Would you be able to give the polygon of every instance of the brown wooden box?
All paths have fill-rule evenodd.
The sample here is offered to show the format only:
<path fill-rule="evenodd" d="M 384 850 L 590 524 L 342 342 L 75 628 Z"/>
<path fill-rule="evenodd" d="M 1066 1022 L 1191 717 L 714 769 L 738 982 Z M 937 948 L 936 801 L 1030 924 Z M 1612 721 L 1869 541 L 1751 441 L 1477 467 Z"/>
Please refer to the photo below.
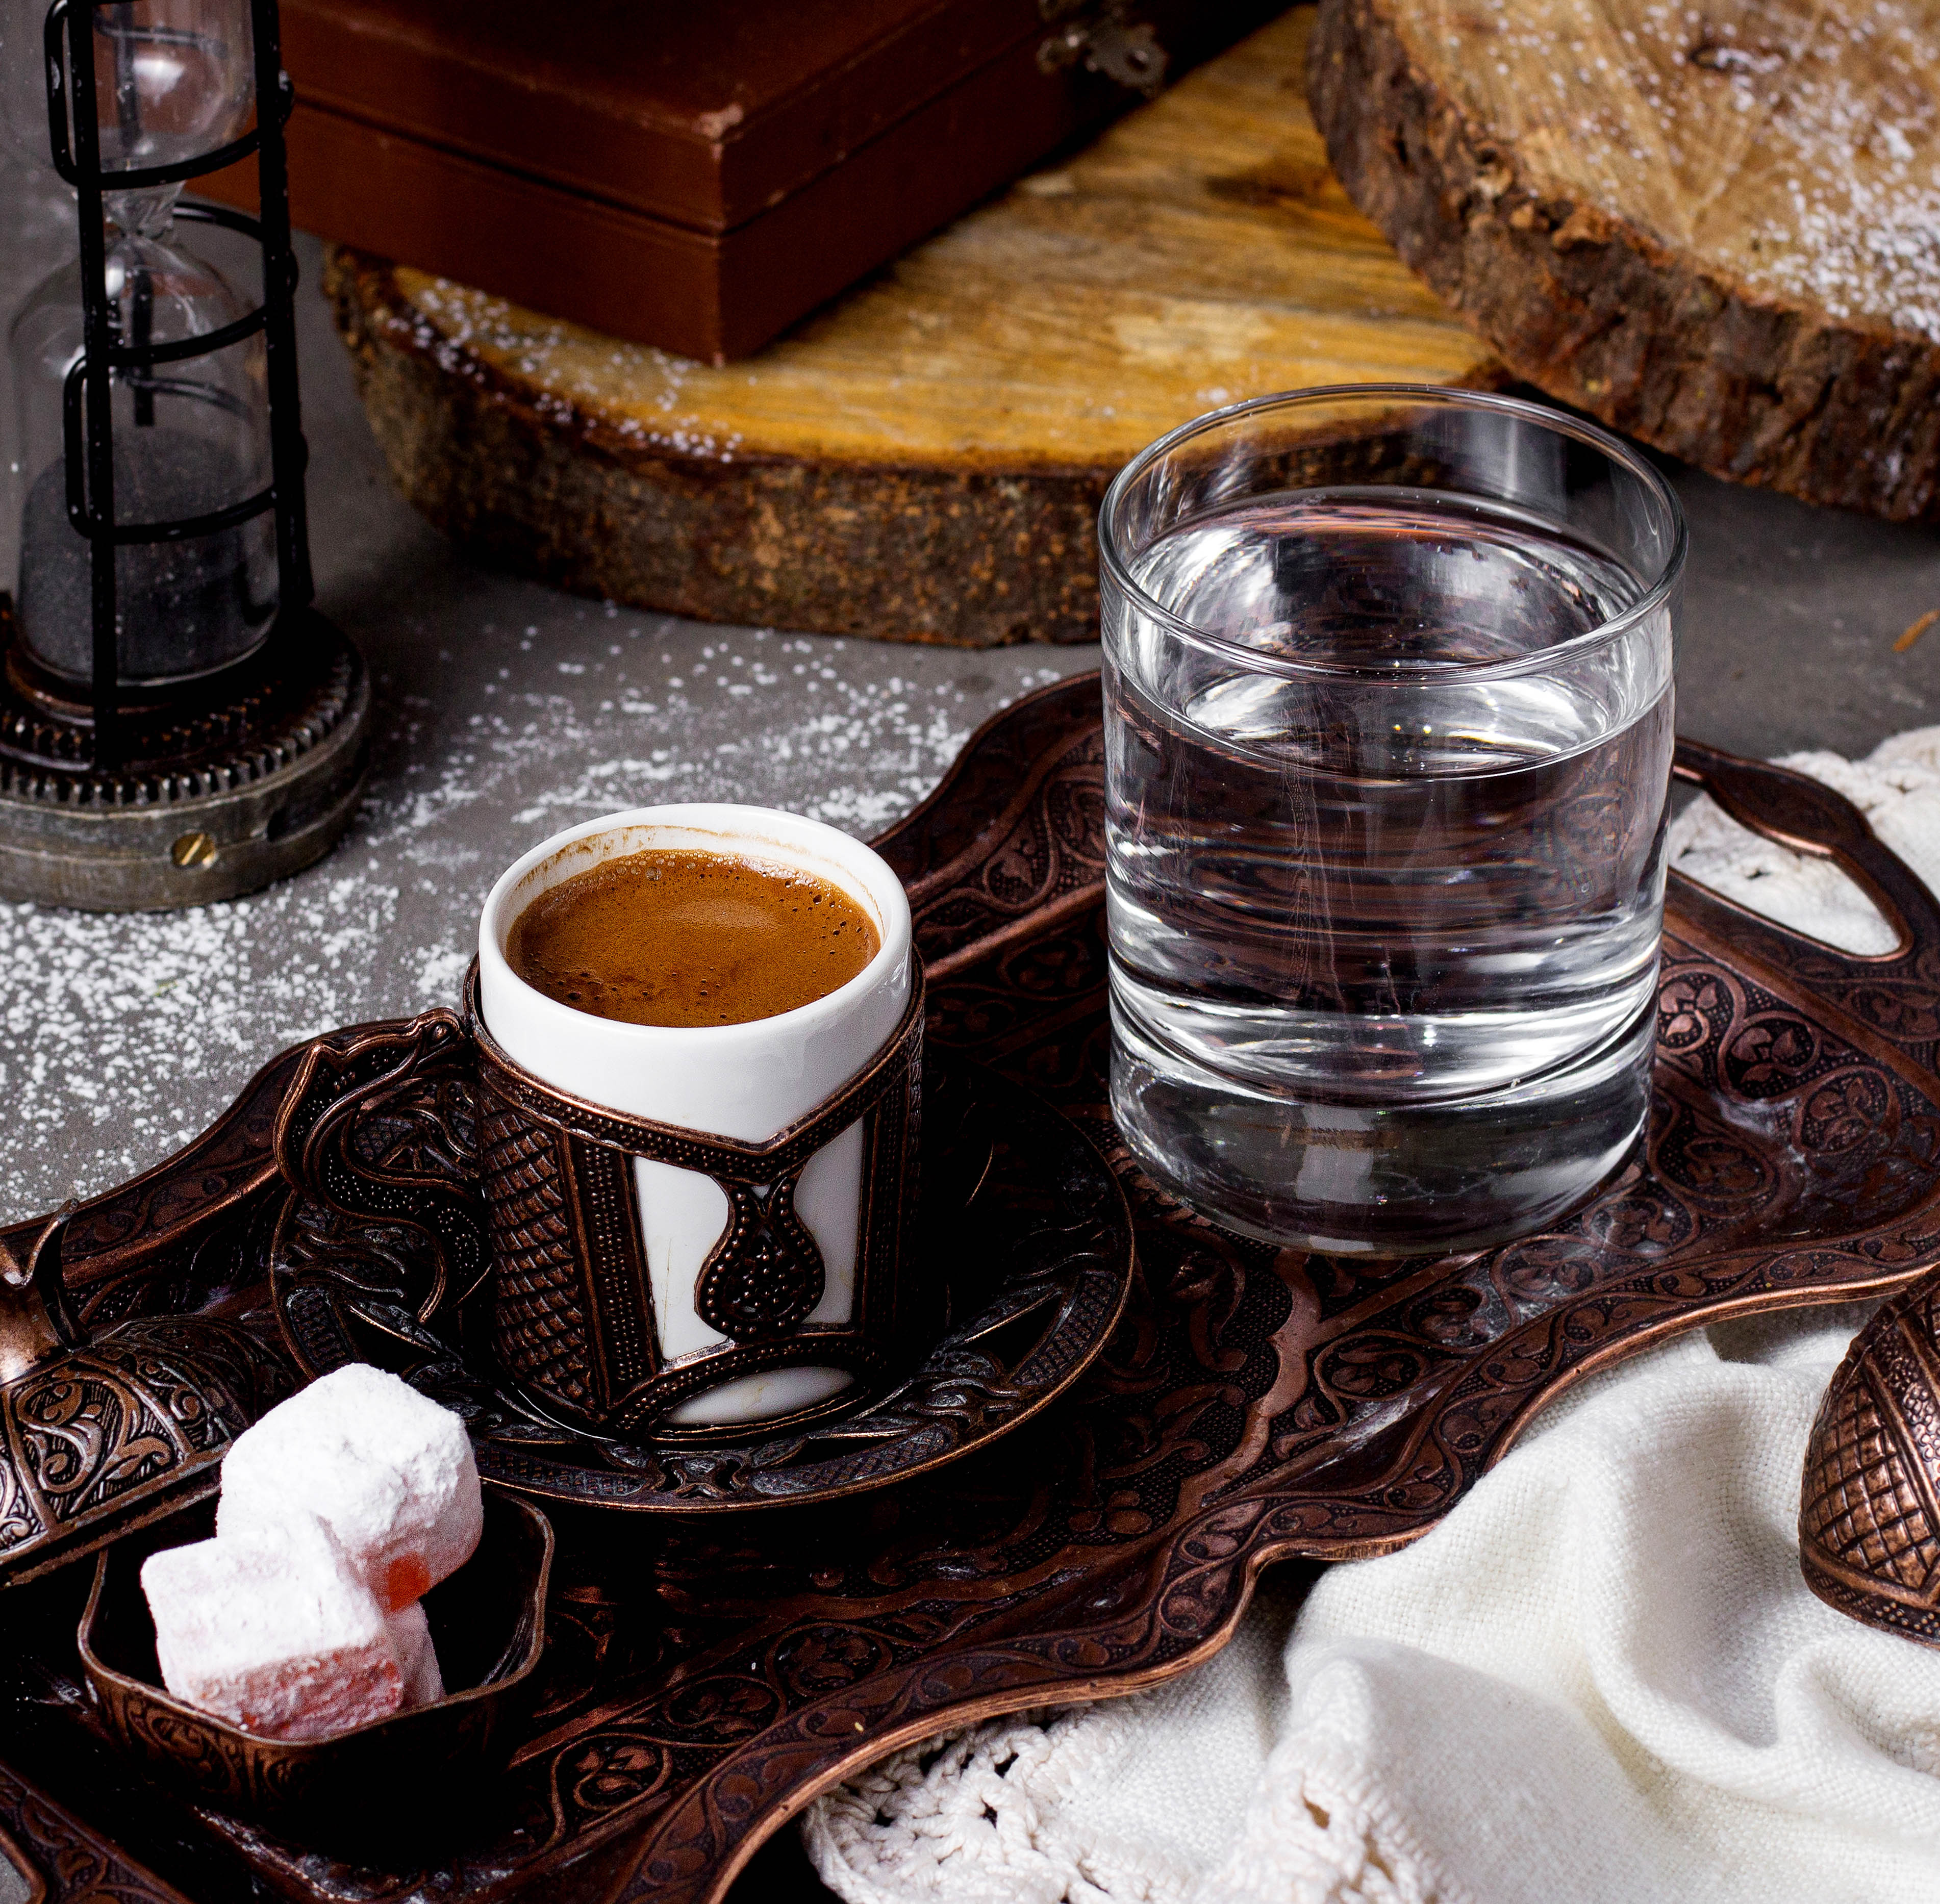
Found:
<path fill-rule="evenodd" d="M 293 218 L 298 226 L 612 333 L 718 363 L 754 351 L 781 329 L 1074 137 L 1091 131 L 1139 96 L 1087 62 L 1084 35 L 1097 25 L 1118 40 L 1148 26 L 1170 78 L 1278 9 L 1267 0 L 1152 0 L 1137 11 L 1057 0 L 282 0 L 284 56 L 299 102 L 288 130 Z M 215 194 L 246 203 L 254 175 L 245 167 L 215 183 Z"/>

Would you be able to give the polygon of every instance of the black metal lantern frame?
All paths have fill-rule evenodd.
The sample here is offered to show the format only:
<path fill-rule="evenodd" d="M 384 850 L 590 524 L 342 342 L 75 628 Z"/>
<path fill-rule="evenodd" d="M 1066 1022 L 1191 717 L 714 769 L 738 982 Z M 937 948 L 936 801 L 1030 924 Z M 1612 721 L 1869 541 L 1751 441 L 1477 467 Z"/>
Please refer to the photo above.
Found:
<path fill-rule="evenodd" d="M 215 534 L 271 509 L 276 510 L 279 617 L 312 602 L 304 483 L 307 449 L 301 431 L 293 301 L 298 271 L 291 245 L 284 129 L 294 102 L 293 89 L 281 68 L 279 17 L 275 0 L 252 0 L 257 127 L 204 156 L 175 164 L 102 173 L 92 36 L 96 8 L 113 0 L 53 0 L 45 24 L 50 134 L 56 169 L 78 193 L 84 349 L 69 373 L 64 395 L 69 522 L 91 545 L 95 761 L 98 767 L 114 764 L 119 671 L 115 547 L 133 543 L 179 541 Z M 268 367 L 272 483 L 255 495 L 201 516 L 148 523 L 117 523 L 114 519 L 111 389 L 115 371 L 142 373 L 226 349 L 260 331 L 264 334 Z M 221 170 L 254 154 L 258 159 L 261 215 L 255 219 L 226 208 L 193 202 L 177 206 L 176 218 L 222 225 L 257 240 L 261 251 L 263 301 L 246 318 L 205 335 L 165 344 L 116 342 L 107 288 L 105 194 L 170 187 Z"/>
<path fill-rule="evenodd" d="M 78 193 L 83 343 L 62 387 L 66 518 L 88 545 L 92 672 L 90 705 L 76 705 L 38 674 L 14 629 L 0 690 L 0 894 L 105 909 L 160 909 L 232 896 L 297 870 L 328 850 L 354 813 L 365 766 L 369 690 L 361 656 L 313 605 L 294 303 L 298 271 L 291 244 L 285 133 L 294 93 L 282 65 L 276 0 L 250 0 L 256 125 L 236 139 L 175 164 L 104 170 L 93 43 L 98 11 L 115 0 L 53 0 L 44 25 L 49 131 L 54 169 Z M 209 512 L 170 520 L 117 520 L 112 391 L 117 378 L 132 388 L 137 422 L 152 421 L 157 395 L 207 394 L 170 376 L 171 367 L 229 349 L 261 331 L 265 343 L 270 481 L 255 493 Z M 116 550 L 132 544 L 180 542 L 217 534 L 273 511 L 278 599 L 273 624 L 250 654 L 208 676 L 156 690 L 121 680 Z M 121 337 L 108 284 L 108 196 L 178 186 L 255 156 L 259 178 L 259 215 L 188 200 L 173 206 L 175 220 L 222 227 L 255 241 L 261 252 L 261 300 L 246 316 L 204 334 L 156 343 L 146 335 L 146 305 L 138 294 L 127 338 Z"/>

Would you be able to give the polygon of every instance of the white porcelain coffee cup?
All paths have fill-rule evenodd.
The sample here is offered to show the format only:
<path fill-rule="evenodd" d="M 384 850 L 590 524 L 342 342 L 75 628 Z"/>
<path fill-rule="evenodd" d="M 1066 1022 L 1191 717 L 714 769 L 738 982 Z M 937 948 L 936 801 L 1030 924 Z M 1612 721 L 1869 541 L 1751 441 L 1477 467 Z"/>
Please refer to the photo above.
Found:
<path fill-rule="evenodd" d="M 494 885 L 482 910 L 479 944 L 479 1013 L 505 1055 L 548 1085 L 607 1110 L 715 1138 L 763 1144 L 807 1116 L 870 1065 L 897 1031 L 911 1001 L 913 971 L 911 913 L 901 881 L 872 849 L 828 825 L 774 809 L 698 803 L 633 809 L 587 822 L 550 838 L 517 860 Z M 862 906 L 878 933 L 880 948 L 861 973 L 824 998 L 773 1017 L 719 1026 L 662 1027 L 605 1020 L 548 998 L 517 976 L 505 957 L 508 937 L 518 916 L 544 891 L 612 859 L 654 849 L 703 850 L 798 869 L 834 884 Z M 814 1325 L 847 1322 L 854 1302 L 863 1162 L 862 1126 L 854 1123 L 816 1152 L 801 1171 L 793 1205 L 820 1250 L 825 1274 L 822 1296 L 804 1326 L 802 1363 L 734 1379 L 681 1403 L 666 1418 L 676 1427 L 708 1427 L 774 1419 L 827 1400 L 851 1385 L 848 1372 L 813 1361 Z M 695 1278 L 729 1221 L 729 1202 L 712 1177 L 642 1156 L 633 1162 L 635 1191 L 661 1359 L 673 1363 L 727 1343 L 696 1311 Z"/>

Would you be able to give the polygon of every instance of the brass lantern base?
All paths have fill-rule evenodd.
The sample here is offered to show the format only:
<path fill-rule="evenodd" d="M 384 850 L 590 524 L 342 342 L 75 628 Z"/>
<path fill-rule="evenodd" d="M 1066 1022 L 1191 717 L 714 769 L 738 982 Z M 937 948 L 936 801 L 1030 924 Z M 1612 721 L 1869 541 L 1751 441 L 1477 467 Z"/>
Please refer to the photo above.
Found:
<path fill-rule="evenodd" d="M 118 729 L 117 766 L 96 768 L 92 714 L 72 686 L 42 671 L 11 638 L 11 616 L 0 619 L 7 638 L 0 672 L 0 897 L 96 911 L 166 910 L 236 897 L 298 871 L 327 853 L 354 815 L 366 771 L 371 699 L 368 672 L 355 647 L 325 618 L 308 608 L 280 622 L 257 656 L 192 687 L 124 702 Z"/>

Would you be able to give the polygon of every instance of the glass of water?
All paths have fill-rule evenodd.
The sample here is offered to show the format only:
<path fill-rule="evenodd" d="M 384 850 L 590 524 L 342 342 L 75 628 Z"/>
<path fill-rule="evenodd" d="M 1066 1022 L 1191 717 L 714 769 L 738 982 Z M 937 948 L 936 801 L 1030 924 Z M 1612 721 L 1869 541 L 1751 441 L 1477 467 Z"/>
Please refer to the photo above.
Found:
<path fill-rule="evenodd" d="M 1344 386 L 1264 398 L 1201 418 L 1151 445 L 1112 484 L 1101 510 L 1113 1113 L 1145 1168 L 1195 1208 L 1243 1233 L 1319 1251 L 1388 1256 L 1473 1250 L 1539 1227 L 1582 1201 L 1622 1164 L 1647 1122 L 1673 724 L 1672 646 L 1687 539 L 1679 504 L 1660 474 L 1618 438 L 1570 416 L 1511 398 L 1409 386 Z"/>

